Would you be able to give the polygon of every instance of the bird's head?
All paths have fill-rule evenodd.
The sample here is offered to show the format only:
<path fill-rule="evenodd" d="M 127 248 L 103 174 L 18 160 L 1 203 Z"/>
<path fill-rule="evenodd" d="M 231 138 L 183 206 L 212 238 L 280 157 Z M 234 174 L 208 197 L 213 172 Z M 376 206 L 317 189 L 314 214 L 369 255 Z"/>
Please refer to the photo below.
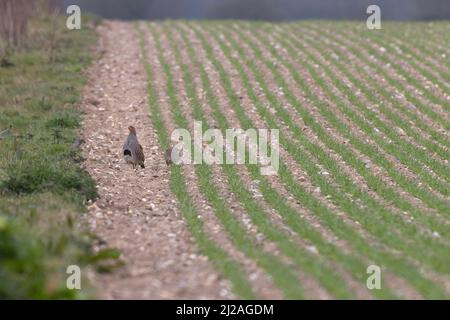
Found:
<path fill-rule="evenodd" d="M 130 132 L 131 133 L 136 135 L 136 130 L 133 126 L 129 126 L 128 128 Z"/>

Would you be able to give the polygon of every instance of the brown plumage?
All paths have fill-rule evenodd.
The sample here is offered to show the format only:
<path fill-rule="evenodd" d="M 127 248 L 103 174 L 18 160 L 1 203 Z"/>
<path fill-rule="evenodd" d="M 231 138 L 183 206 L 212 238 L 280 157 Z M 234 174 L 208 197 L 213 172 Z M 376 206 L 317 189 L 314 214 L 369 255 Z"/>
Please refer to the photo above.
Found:
<path fill-rule="evenodd" d="M 165 159 L 167 166 L 169 166 L 173 164 L 172 157 L 171 155 L 173 148 L 171 147 L 165 151 Z"/>
<path fill-rule="evenodd" d="M 145 163 L 145 159 L 142 146 L 140 144 L 137 137 L 136 130 L 133 126 L 129 126 L 129 134 L 123 146 L 123 154 L 124 160 L 128 163 L 132 164 L 134 169 L 138 165 L 145 169 L 144 161 Z"/>

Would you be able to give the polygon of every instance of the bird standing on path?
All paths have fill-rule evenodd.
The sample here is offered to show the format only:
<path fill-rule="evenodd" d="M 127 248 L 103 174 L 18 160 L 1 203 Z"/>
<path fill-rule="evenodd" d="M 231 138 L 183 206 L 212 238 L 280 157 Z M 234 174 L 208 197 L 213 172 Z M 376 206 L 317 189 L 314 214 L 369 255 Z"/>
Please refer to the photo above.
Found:
<path fill-rule="evenodd" d="M 129 134 L 123 146 L 123 155 L 125 162 L 133 165 L 133 168 L 136 168 L 137 164 L 141 166 L 141 168 L 145 168 L 144 161 L 145 163 L 145 159 L 142 146 L 140 145 L 136 134 L 136 129 L 132 126 L 128 126 Z"/>
<path fill-rule="evenodd" d="M 173 164 L 172 157 L 172 152 L 173 148 L 171 147 L 165 151 L 165 161 L 167 166 L 169 166 Z"/>

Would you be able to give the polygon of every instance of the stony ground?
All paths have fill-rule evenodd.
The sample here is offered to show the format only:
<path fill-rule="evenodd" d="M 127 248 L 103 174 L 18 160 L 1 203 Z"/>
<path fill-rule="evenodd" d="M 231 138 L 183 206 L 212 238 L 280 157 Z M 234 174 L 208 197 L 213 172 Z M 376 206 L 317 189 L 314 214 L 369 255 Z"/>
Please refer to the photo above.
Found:
<path fill-rule="evenodd" d="M 450 183 L 449 146 L 450 100 L 449 23 L 387 25 L 385 33 L 368 35 L 360 26 L 345 22 L 337 24 L 322 22 L 283 24 L 233 22 L 213 23 L 140 23 L 106 22 L 99 27 L 101 56 L 89 71 L 90 81 L 83 97 L 86 168 L 98 183 L 100 199 L 89 207 L 85 223 L 110 246 L 119 248 L 127 266 L 110 274 L 91 276 L 100 298 L 114 299 L 135 298 L 210 298 L 309 298 L 322 299 L 345 298 L 448 298 L 450 293 L 449 249 L 450 245 Z M 251 166 L 199 166 L 167 167 L 164 162 L 164 149 L 170 145 L 170 132 L 179 126 L 192 130 L 194 120 L 203 120 L 208 128 L 280 128 L 281 165 L 279 175 L 267 177 Z M 121 147 L 129 125 L 135 126 L 146 156 L 146 169 L 134 171 L 121 159 Z M 382 290 L 368 290 L 366 268 L 373 263 L 382 269 Z M 408 39 L 412 33 L 419 35 L 412 44 Z"/>
<path fill-rule="evenodd" d="M 101 57 L 90 70 L 90 84 L 86 89 L 84 100 L 86 115 L 84 123 L 84 135 L 86 142 L 84 149 L 87 160 L 85 164 L 89 172 L 98 182 L 99 200 L 89 207 L 88 221 L 90 228 L 110 246 L 120 248 L 127 267 L 115 273 L 106 275 L 98 275 L 95 279 L 99 298 L 116 299 L 141 298 L 146 299 L 201 298 L 209 299 L 232 297 L 229 286 L 198 251 L 189 234 L 177 208 L 176 200 L 169 190 L 169 174 L 150 119 L 147 105 L 146 78 L 141 62 L 139 43 L 132 25 L 118 22 L 103 24 L 99 29 Z M 121 156 L 122 143 L 127 135 L 129 125 L 134 125 L 138 131 L 138 135 L 145 152 L 147 168 L 136 172 L 124 163 Z"/>

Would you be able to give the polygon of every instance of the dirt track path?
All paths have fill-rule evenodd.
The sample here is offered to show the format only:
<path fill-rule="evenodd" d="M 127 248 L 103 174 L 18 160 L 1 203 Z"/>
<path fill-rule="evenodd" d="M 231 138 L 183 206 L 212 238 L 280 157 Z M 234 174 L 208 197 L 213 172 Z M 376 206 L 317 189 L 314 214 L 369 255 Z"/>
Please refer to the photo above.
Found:
<path fill-rule="evenodd" d="M 120 22 L 106 22 L 99 29 L 101 58 L 89 69 L 89 82 L 84 93 L 82 107 L 86 113 L 83 126 L 85 143 L 83 150 L 86 158 L 85 167 L 97 182 L 100 198 L 89 207 L 89 212 L 84 218 L 89 228 L 105 241 L 107 245 L 121 250 L 126 267 L 109 274 L 95 274 L 90 277 L 97 291 L 97 296 L 102 299 L 198 299 L 233 298 L 227 281 L 222 279 L 205 257 L 200 255 L 187 229 L 169 189 L 169 175 L 149 116 L 146 89 L 146 82 L 137 35 L 132 24 Z M 123 162 L 120 153 L 129 125 L 135 125 L 146 156 L 146 169 L 136 173 Z"/>
<path fill-rule="evenodd" d="M 403 218 L 403 205 L 392 204 L 370 184 L 366 174 L 359 169 L 359 162 L 370 164 L 373 172 L 410 204 L 427 213 L 435 213 L 393 178 L 383 165 L 371 164 L 372 155 L 353 147 L 317 106 L 325 103 L 334 109 L 339 109 L 309 70 L 296 62 L 286 52 L 281 58 L 274 54 L 248 30 L 247 37 L 233 31 L 222 38 L 213 36 L 214 30 L 181 24 L 177 26 L 160 23 L 140 23 L 138 33 L 131 23 L 106 21 L 99 29 L 100 41 L 99 49 L 100 57 L 89 71 L 89 82 L 84 93 L 82 106 L 86 113 L 84 127 L 86 168 L 97 182 L 100 196 L 97 202 L 89 206 L 89 212 L 83 219 L 87 226 L 105 242 L 104 246 L 120 248 L 126 267 L 109 274 L 89 274 L 100 299 L 140 299 L 221 299 L 236 298 L 231 291 L 231 283 L 217 272 L 226 260 L 206 251 L 214 265 L 200 253 L 186 226 L 184 217 L 197 216 L 203 236 L 234 263 L 232 272 L 224 272 L 233 283 L 234 290 L 238 282 L 261 299 L 278 299 L 292 295 L 310 298 L 331 299 L 343 294 L 337 287 L 342 277 L 346 295 L 362 298 L 373 298 L 359 272 L 383 253 L 397 258 L 403 251 L 393 250 L 386 240 L 377 240 L 378 231 L 357 221 L 363 217 L 365 204 L 374 213 L 383 206 Z M 275 122 L 302 151 L 305 161 L 296 160 L 292 151 L 281 148 L 281 159 L 298 183 L 292 183 L 275 176 L 266 179 L 277 196 L 276 205 L 262 192 L 260 179 L 256 181 L 245 167 L 236 167 L 241 183 L 258 205 L 249 211 L 245 205 L 252 202 L 245 192 L 237 193 L 230 186 L 228 177 L 223 168 L 213 167 L 210 175 L 204 175 L 191 166 L 183 166 L 182 173 L 193 209 L 191 216 L 180 210 L 169 188 L 170 176 L 152 124 L 161 121 L 166 131 L 171 133 L 184 119 L 191 130 L 198 105 L 208 127 L 215 127 L 221 114 L 232 127 L 239 127 L 244 115 L 260 129 L 269 125 L 255 105 L 254 99 L 263 106 L 281 105 L 304 133 L 298 135 L 307 138 L 302 140 L 290 134 L 291 128 L 280 116 L 275 116 Z M 135 126 L 146 156 L 146 169 L 135 172 L 121 158 L 121 149 L 129 125 Z M 409 280 L 397 268 L 385 271 L 386 287 L 400 298 L 416 299 L 429 294 L 416 285 L 412 286 Z M 317 103 L 304 96 L 304 90 L 291 75 L 289 66 L 280 66 L 274 71 L 264 62 L 276 57 L 291 61 L 295 70 L 311 84 L 311 92 L 319 97 Z M 292 101 L 285 97 L 274 74 L 280 74 L 292 95 L 327 133 L 322 136 L 306 124 Z M 326 151 L 355 186 L 350 187 L 324 156 L 314 156 L 316 149 L 301 141 L 311 141 Z M 368 137 L 340 110 L 335 116 L 358 138 L 366 141 Z M 213 184 L 212 190 L 225 202 L 210 202 L 201 179 L 206 176 Z M 447 279 L 427 267 L 436 265 L 427 261 L 424 277 L 436 283 L 446 283 Z M 356 164 L 327 139 L 328 135 L 351 151 L 358 160 Z M 151 98 L 160 117 L 152 119 L 147 98 L 147 82 L 151 87 Z M 349 236 L 337 229 L 331 213 L 337 215 L 351 231 Z M 343 197 L 349 201 L 336 201 L 320 189 L 321 185 L 336 188 L 335 199 Z M 419 268 L 426 258 L 402 256 L 409 265 Z M 353 197 L 359 197 L 358 188 L 372 198 L 353 205 Z M 139 40 L 145 47 L 149 81 L 145 72 Z M 233 106 L 235 95 L 240 97 L 242 114 Z M 299 186 L 308 198 L 291 191 L 292 186 Z M 399 230 L 399 237 L 413 234 L 410 229 Z M 320 177 L 323 166 L 332 170 L 324 178 Z M 262 58 L 253 53 L 250 43 L 259 48 Z M 282 214 L 287 207 L 292 217 L 299 213 L 301 220 Z M 307 51 L 321 58 L 320 51 L 306 47 Z M 273 99 L 262 89 L 263 85 L 276 95 Z M 403 172 L 398 161 L 390 158 L 399 172 Z M 220 72 L 233 81 L 228 87 Z M 372 244 L 368 253 L 361 241 Z M 334 90 L 339 89 L 326 79 L 325 83 Z M 332 269 L 333 279 L 322 275 Z M 343 76 L 336 68 L 330 67 L 339 77 Z M 334 256 L 330 248 L 343 253 Z M 415 252 L 407 246 L 404 253 Z M 252 89 L 248 90 L 244 78 L 248 81 Z M 327 65 L 326 59 L 319 58 L 323 65 Z M 255 211 L 262 220 L 252 217 Z M 383 259 L 390 266 L 390 258 Z M 278 206 L 283 201 L 288 207 Z M 421 228 L 422 219 L 416 225 Z M 172 174 L 171 182 L 177 181 Z"/>

